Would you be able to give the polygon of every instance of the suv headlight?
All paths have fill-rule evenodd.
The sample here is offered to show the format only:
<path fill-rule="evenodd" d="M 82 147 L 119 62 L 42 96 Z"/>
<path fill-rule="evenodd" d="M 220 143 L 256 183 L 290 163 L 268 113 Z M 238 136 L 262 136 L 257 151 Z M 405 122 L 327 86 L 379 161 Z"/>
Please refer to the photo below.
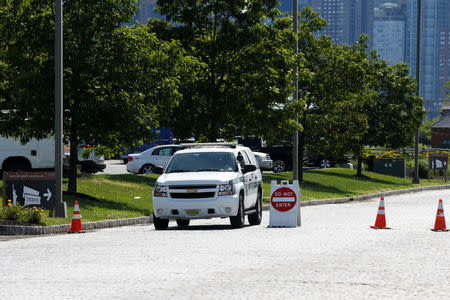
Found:
<path fill-rule="evenodd" d="M 228 182 L 230 183 L 219 185 L 219 190 L 218 195 L 221 196 L 229 195 L 233 195 L 235 191 L 234 190 L 234 185 L 232 181 Z"/>
<path fill-rule="evenodd" d="M 154 196 L 159 197 L 167 197 L 167 186 L 163 186 L 163 185 L 156 184 L 154 190 Z"/>

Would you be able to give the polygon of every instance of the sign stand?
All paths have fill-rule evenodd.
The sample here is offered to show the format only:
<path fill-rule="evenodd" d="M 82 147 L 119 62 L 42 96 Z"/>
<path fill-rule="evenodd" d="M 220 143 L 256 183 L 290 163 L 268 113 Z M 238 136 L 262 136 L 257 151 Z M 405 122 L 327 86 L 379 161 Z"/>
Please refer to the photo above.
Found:
<path fill-rule="evenodd" d="M 281 185 L 277 185 L 277 181 L 273 180 L 271 182 L 270 215 L 269 227 L 296 227 L 301 225 L 300 218 L 300 208 L 299 204 L 300 194 L 300 190 L 298 180 L 294 180 L 292 184 L 289 184 L 289 181 L 281 181 Z"/>

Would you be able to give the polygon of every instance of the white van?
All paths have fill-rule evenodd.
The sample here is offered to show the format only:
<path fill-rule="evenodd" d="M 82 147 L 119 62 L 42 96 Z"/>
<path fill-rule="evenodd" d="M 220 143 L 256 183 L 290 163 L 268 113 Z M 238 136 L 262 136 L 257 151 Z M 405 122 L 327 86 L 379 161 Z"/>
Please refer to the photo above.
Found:
<path fill-rule="evenodd" d="M 55 167 L 55 162 L 54 158 L 55 154 L 55 144 L 53 138 L 47 138 L 39 140 L 35 139 L 31 139 L 28 143 L 23 144 L 19 141 L 13 138 L 7 138 L 0 136 L 0 175 L 2 171 L 27 171 L 39 169 L 51 169 Z M 79 151 L 78 164 L 81 165 L 81 172 L 95 173 L 103 170 L 106 166 L 104 162 L 104 158 L 93 154 L 89 158 L 85 160 L 80 156 L 81 148 Z M 67 161 L 64 161 L 65 167 L 67 167 Z"/>
<path fill-rule="evenodd" d="M 7 138 L 0 136 L 0 169 L 3 171 L 28 171 L 34 169 L 43 169 L 54 168 L 55 165 L 54 160 L 54 149 L 55 147 L 53 138 L 48 138 L 40 140 L 35 139 L 31 139 L 28 143 L 24 144 L 17 140 L 12 138 Z"/>

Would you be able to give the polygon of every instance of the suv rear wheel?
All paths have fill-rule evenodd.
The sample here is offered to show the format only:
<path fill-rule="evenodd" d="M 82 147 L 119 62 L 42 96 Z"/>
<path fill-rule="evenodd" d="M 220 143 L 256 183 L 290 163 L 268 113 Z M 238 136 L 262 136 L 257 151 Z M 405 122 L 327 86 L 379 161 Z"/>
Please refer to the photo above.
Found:
<path fill-rule="evenodd" d="M 156 230 L 167 230 L 169 221 L 168 219 L 162 219 L 155 216 L 153 212 L 153 220 L 154 226 Z"/>
<path fill-rule="evenodd" d="M 259 190 L 258 193 L 257 200 L 255 206 L 256 212 L 248 215 L 248 220 L 250 225 L 258 225 L 261 223 L 262 217 L 262 206 L 261 193 Z"/>
<path fill-rule="evenodd" d="M 243 202 L 244 204 L 244 198 L 243 194 L 240 194 L 239 199 L 239 205 L 237 215 L 235 216 L 230 217 L 230 221 L 232 228 L 243 228 L 244 226 L 244 222 L 245 218 L 244 209 Z"/>

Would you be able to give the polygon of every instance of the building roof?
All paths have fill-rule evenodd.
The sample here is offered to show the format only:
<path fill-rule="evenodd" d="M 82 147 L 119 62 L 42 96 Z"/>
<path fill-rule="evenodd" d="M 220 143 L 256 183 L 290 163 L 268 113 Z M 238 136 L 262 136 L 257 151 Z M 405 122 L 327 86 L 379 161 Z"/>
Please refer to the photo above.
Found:
<path fill-rule="evenodd" d="M 441 119 L 438 120 L 438 121 L 431 125 L 431 128 L 450 128 L 450 114 L 444 114 Z"/>

